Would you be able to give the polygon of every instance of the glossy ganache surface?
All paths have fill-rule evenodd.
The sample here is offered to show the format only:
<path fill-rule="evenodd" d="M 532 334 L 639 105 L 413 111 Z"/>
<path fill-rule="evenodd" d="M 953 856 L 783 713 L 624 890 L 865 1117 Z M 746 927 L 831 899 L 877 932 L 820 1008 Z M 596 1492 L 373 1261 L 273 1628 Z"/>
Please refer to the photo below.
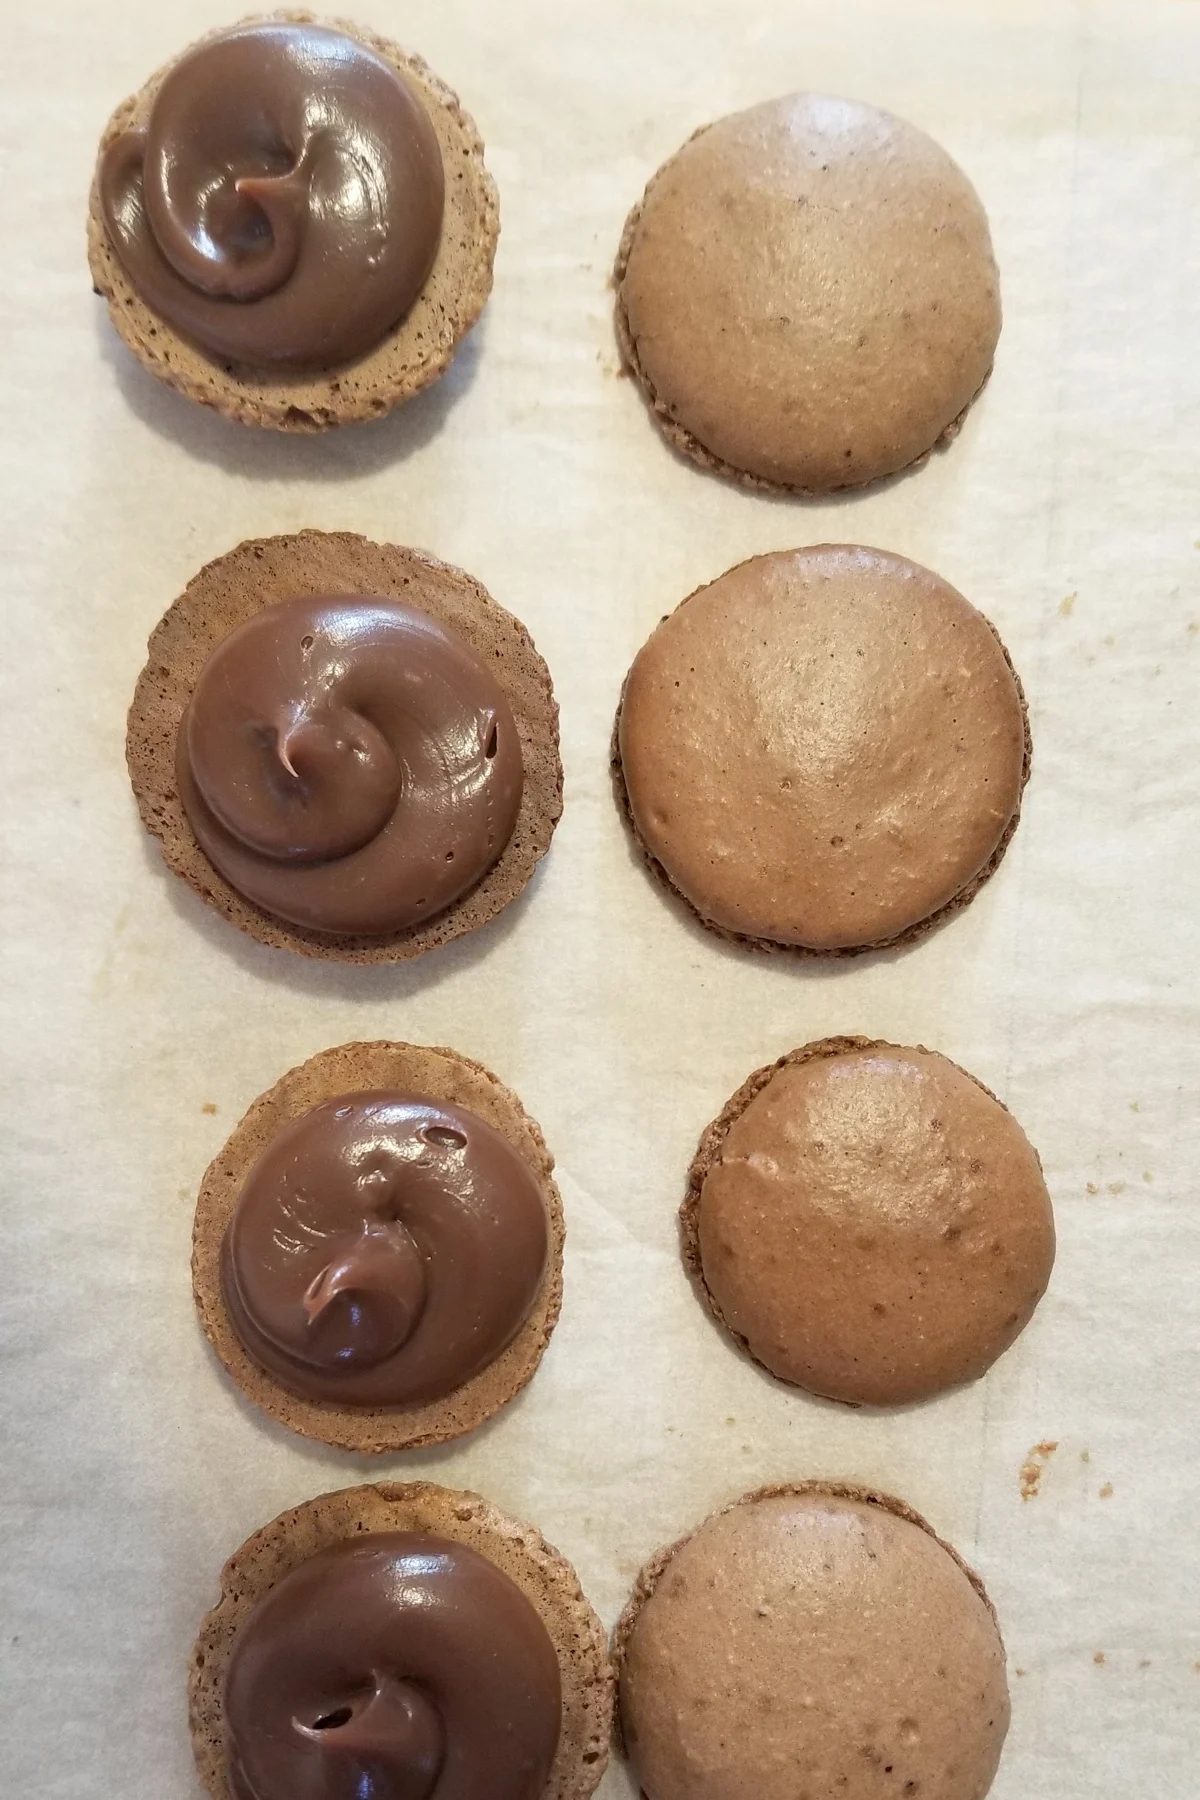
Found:
<path fill-rule="evenodd" d="M 176 769 L 180 797 L 200 849 L 238 892 L 265 911 L 292 924 L 342 935 L 377 935 L 406 929 L 442 911 L 476 884 L 500 858 L 517 822 L 523 783 L 522 753 L 512 712 L 498 683 L 466 643 L 428 614 L 394 600 L 361 595 L 288 600 L 264 609 L 219 642 L 199 676 L 177 736 Z"/>
<path fill-rule="evenodd" d="M 352 37 L 320 26 L 279 20 L 239 26 L 200 43 L 170 68 L 154 96 L 147 117 L 119 132 L 102 154 L 98 180 L 104 222 L 125 270 L 143 300 L 162 318 L 211 354 L 251 364 L 335 367 L 372 349 L 411 308 L 433 268 L 441 237 L 445 197 L 443 160 L 433 124 L 411 88 L 381 57 Z"/>
<path fill-rule="evenodd" d="M 330 1099 L 293 1120 L 268 1144 L 246 1179 L 222 1246 L 222 1287 L 229 1316 L 249 1352 L 287 1387 L 307 1397 L 363 1406 L 413 1405 L 452 1393 L 494 1360 L 515 1336 L 534 1302 L 546 1264 L 549 1237 L 545 1202 L 532 1172 L 507 1139 L 466 1108 L 405 1093 L 373 1091 Z"/>
<path fill-rule="evenodd" d="M 295 1567 L 261 1600 L 238 1631 L 225 1682 L 224 1707 L 230 1784 L 239 1800 L 540 1800 L 556 1751 L 561 1721 L 561 1677 L 555 1648 L 533 1604 L 495 1564 L 462 1544 L 424 1533 L 377 1533 L 332 1545 Z"/>

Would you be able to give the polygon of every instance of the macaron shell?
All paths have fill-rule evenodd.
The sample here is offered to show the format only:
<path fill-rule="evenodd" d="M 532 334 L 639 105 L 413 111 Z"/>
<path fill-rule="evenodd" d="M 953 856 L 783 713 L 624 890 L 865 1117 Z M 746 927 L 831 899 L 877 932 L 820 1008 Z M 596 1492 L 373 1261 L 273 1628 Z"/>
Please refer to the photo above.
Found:
<path fill-rule="evenodd" d="M 558 1653 L 562 1683 L 562 1726 L 556 1758 L 542 1800 L 586 1800 L 601 1780 L 607 1762 L 612 1718 L 612 1677 L 601 1624 L 581 1589 L 574 1568 L 536 1529 L 508 1516 L 479 1495 L 422 1482 L 384 1482 L 328 1492 L 282 1514 L 253 1534 L 227 1561 L 221 1573 L 221 1598 L 201 1623 L 189 1666 L 188 1719 L 199 1779 L 212 1800 L 229 1800 L 222 1693 L 224 1677 L 239 1627 L 260 1599 L 293 1568 L 324 1548 L 361 1533 L 407 1531 L 431 1533 L 465 1545 L 488 1558 L 519 1587 L 538 1612 Z"/>
<path fill-rule="evenodd" d="M 1037 1156 L 1013 1116 L 980 1083 L 937 1053 L 864 1040 L 833 1039 L 808 1046 L 750 1078 L 701 1141 L 681 1215 L 685 1259 L 716 1316 L 753 1358 L 781 1379 L 848 1404 L 893 1405 L 921 1400 L 982 1375 L 1023 1330 L 1049 1282 L 1055 1247 L 1053 1212 Z"/>
<path fill-rule="evenodd" d="M 813 493 L 862 484 L 906 468 L 951 436 L 990 372 L 1001 323 L 998 277 L 985 213 L 968 179 L 944 150 L 919 129 L 871 106 L 823 95 L 793 94 L 727 117 L 699 131 L 656 175 L 628 222 L 617 265 L 617 330 L 628 360 L 675 446 L 711 467 L 773 486 Z"/>
<path fill-rule="evenodd" d="M 562 809 L 562 768 L 559 753 L 558 710 L 548 669 L 524 626 L 467 573 L 415 549 L 373 542 L 355 533 L 308 530 L 245 542 L 201 568 L 154 629 L 129 712 L 125 756 L 143 825 L 160 841 L 164 860 L 209 905 L 258 942 L 340 962 L 375 963 L 408 960 L 485 924 L 522 892 L 548 847 Z M 516 827 L 501 856 L 479 883 L 443 912 L 407 930 L 377 937 L 346 937 L 287 923 L 251 904 L 226 881 L 203 854 L 183 808 L 175 775 L 175 741 L 195 684 L 211 652 L 230 632 L 276 600 L 328 594 L 392 596 L 427 612 L 461 637 L 492 672 L 508 699 L 520 737 L 525 782 Z"/>
<path fill-rule="evenodd" d="M 1009 1720 L 1004 1650 L 990 1605 L 976 1579 L 918 1516 L 890 1498 L 851 1489 L 806 1484 L 746 1496 L 646 1566 L 616 1635 L 621 1725 L 626 1749 L 647 1800 L 884 1800 L 982 1800 L 994 1777 Z"/>
<path fill-rule="evenodd" d="M 382 342 L 364 356 L 326 372 L 265 370 L 216 359 L 182 336 L 143 302 L 126 273 L 105 225 L 96 179 L 89 198 L 88 255 L 95 291 L 106 300 L 114 328 L 145 369 L 186 397 L 242 424 L 306 433 L 380 417 L 445 373 L 461 341 L 480 316 L 490 292 L 499 227 L 498 191 L 483 161 L 483 144 L 476 125 L 454 94 L 420 58 L 358 24 L 286 9 L 254 18 L 326 25 L 364 44 L 392 66 L 424 106 L 440 143 L 446 174 L 446 207 L 440 247 L 430 276 L 411 309 Z M 100 154 L 125 130 L 144 121 L 175 58 L 115 110 L 101 137 Z M 224 26 L 198 40 L 202 43 L 230 28 Z"/>
<path fill-rule="evenodd" d="M 1021 685 L 991 624 L 946 581 L 901 556 L 860 546 L 822 545 L 752 558 L 695 593 L 662 622 L 635 659 L 624 687 L 617 732 L 620 772 L 635 833 L 669 880 L 706 923 L 727 934 L 829 954 L 900 941 L 972 895 L 997 865 L 1016 822 L 1031 755 Z"/>
<path fill-rule="evenodd" d="M 392 1453 L 447 1441 L 475 1429 L 515 1398 L 534 1376 L 558 1318 L 561 1304 L 564 1227 L 561 1199 L 552 1176 L 554 1164 L 540 1130 L 513 1093 L 482 1065 L 450 1049 L 379 1041 L 346 1044 L 323 1051 L 290 1071 L 254 1102 L 206 1173 L 197 1199 L 192 1248 L 193 1293 L 203 1330 L 232 1382 L 265 1413 L 301 1435 L 359 1454 Z M 371 1089 L 398 1089 L 464 1107 L 505 1136 L 535 1175 L 546 1206 L 548 1233 L 547 1265 L 531 1309 L 514 1338 L 495 1359 L 461 1387 L 442 1398 L 406 1408 L 354 1407 L 298 1396 L 262 1367 L 244 1346 L 226 1306 L 221 1275 L 221 1246 L 244 1182 L 259 1155 L 282 1128 L 327 1099 Z"/>

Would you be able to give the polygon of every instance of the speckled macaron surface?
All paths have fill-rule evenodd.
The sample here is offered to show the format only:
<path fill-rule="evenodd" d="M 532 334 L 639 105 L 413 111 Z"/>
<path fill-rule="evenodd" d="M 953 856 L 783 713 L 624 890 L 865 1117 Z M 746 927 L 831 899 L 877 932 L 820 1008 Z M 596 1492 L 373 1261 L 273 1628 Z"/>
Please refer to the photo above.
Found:
<path fill-rule="evenodd" d="M 128 717 L 126 755 L 133 790 L 144 827 L 159 840 L 167 867 L 235 926 L 263 944 L 355 964 L 408 960 L 489 922 L 523 891 L 548 847 L 562 809 L 562 769 L 559 755 L 558 714 L 550 674 L 523 624 L 498 604 L 473 577 L 418 550 L 373 542 L 353 533 L 309 531 L 244 542 L 200 570 L 150 635 L 147 662 L 138 679 Z M 444 910 L 409 927 L 380 935 L 340 935 L 279 919 L 243 897 L 212 864 L 198 843 L 180 795 L 175 748 L 193 691 L 212 653 L 232 632 L 278 601 L 321 595 L 390 597 L 426 613 L 458 638 L 492 674 L 505 695 L 518 733 L 524 776 L 518 817 L 504 850 L 479 881 Z"/>
<path fill-rule="evenodd" d="M 1009 1719 L 1004 1651 L 993 1612 L 980 1583 L 916 1513 L 889 1497 L 854 1489 L 812 1484 L 751 1493 L 646 1565 L 616 1633 L 620 1717 L 626 1751 L 646 1800 L 878 1800 L 983 1800 L 995 1775 Z"/>
<path fill-rule="evenodd" d="M 933 572 L 889 552 L 844 544 L 753 557 L 693 594 L 659 625 L 633 662 L 622 697 L 616 738 L 618 786 L 636 835 L 654 867 L 711 929 L 757 943 L 831 954 L 908 941 L 968 901 L 996 867 L 1015 828 L 1031 755 L 1022 689 L 994 627 L 954 589 Z"/>
<path fill-rule="evenodd" d="M 228 1800 L 231 1793 L 223 1703 L 223 1684 L 240 1628 L 258 1603 L 297 1566 L 330 1546 L 376 1533 L 417 1532 L 461 1543 L 494 1563 L 534 1605 L 558 1656 L 563 1711 L 557 1753 L 541 1800 L 586 1800 L 601 1780 L 607 1760 L 612 1714 L 612 1679 L 602 1628 L 569 1562 L 532 1527 L 510 1517 L 477 1494 L 420 1482 L 392 1482 L 328 1492 L 283 1514 L 253 1534 L 227 1561 L 221 1573 L 221 1598 L 201 1623 L 189 1668 L 188 1717 L 197 1768 L 204 1790 L 216 1800 Z"/>
<path fill-rule="evenodd" d="M 892 1405 L 921 1400 L 982 1375 L 1023 1329 L 1048 1285 L 1056 1247 L 1052 1209 L 1037 1155 L 1012 1115 L 977 1081 L 936 1052 L 859 1039 L 827 1039 L 807 1046 L 752 1075 L 705 1133 L 694 1161 L 681 1217 L 685 1262 L 715 1315 L 758 1362 L 784 1381 L 850 1404 Z"/>
<path fill-rule="evenodd" d="M 328 368 L 263 367 L 210 354 L 150 307 L 130 278 L 106 223 L 97 174 L 89 198 L 88 257 L 95 291 L 105 299 L 115 330 L 145 369 L 179 393 L 240 423 L 304 434 L 382 416 L 440 377 L 483 310 L 490 292 L 499 227 L 498 191 L 486 167 L 480 131 L 455 94 L 420 58 L 363 26 L 340 19 L 324 20 L 305 10 L 286 9 L 242 21 L 324 26 L 362 45 L 396 73 L 426 113 L 437 139 L 445 174 L 445 211 L 440 244 L 431 272 L 411 308 L 373 347 L 349 361 L 337 360 Z M 184 50 L 117 108 L 101 136 L 99 159 L 121 134 L 144 125 L 163 83 L 185 54 Z M 225 26 L 200 41 L 206 44 L 229 29 Z"/>
<path fill-rule="evenodd" d="M 657 173 L 628 220 L 617 263 L 617 327 L 624 353 L 670 442 L 704 466 L 757 483 L 815 493 L 858 485 L 907 468 L 950 437 L 990 372 L 1001 323 L 998 277 L 984 209 L 966 177 L 949 155 L 922 131 L 870 105 L 804 92 L 758 105 L 700 129 Z"/>
<path fill-rule="evenodd" d="M 256 1099 L 204 1176 L 196 1206 L 192 1254 L 193 1290 L 201 1325 L 234 1384 L 263 1411 L 297 1433 L 354 1452 L 380 1454 L 446 1441 L 473 1430 L 508 1404 L 532 1380 L 558 1318 L 562 1292 L 563 1215 L 551 1157 L 539 1128 L 515 1095 L 485 1067 L 451 1049 L 382 1041 L 345 1044 L 322 1052 L 288 1073 Z M 225 1294 L 222 1273 L 223 1244 L 245 1181 L 258 1158 L 284 1128 L 324 1102 L 361 1091 L 399 1090 L 465 1109 L 508 1140 L 536 1179 L 546 1208 L 548 1253 L 538 1292 L 518 1332 L 495 1359 L 456 1390 L 421 1404 L 394 1407 L 352 1406 L 293 1392 L 253 1356 L 237 1331 Z M 438 1272 L 431 1261 L 428 1279 L 435 1282 Z"/>

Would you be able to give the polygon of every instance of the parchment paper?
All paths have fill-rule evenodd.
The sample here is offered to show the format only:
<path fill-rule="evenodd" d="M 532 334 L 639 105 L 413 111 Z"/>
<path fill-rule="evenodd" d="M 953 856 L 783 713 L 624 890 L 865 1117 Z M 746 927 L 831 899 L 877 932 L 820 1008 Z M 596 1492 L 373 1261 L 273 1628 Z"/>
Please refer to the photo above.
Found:
<path fill-rule="evenodd" d="M 854 1477 L 903 1494 L 981 1568 L 999 1608 L 1013 1665 L 1014 1721 L 996 1800 L 1188 1799 L 1200 1750 L 1200 1553 L 1196 1525 L 1200 1232 L 1191 1126 L 1199 1074 L 1196 905 L 1200 665 L 1198 4 L 1031 0 L 494 0 L 363 0 L 362 17 L 423 53 L 477 114 L 503 198 L 496 291 L 485 322 L 441 386 L 385 423 L 303 442 L 252 433 L 190 409 L 134 366 L 89 290 L 82 225 L 94 143 L 111 107 L 165 57 L 234 10 L 206 0 L 53 0 L 4 10 L 0 105 L 3 685 L 3 1474 L 0 1790 L 20 1797 L 157 1800 L 195 1792 L 183 1713 L 184 1658 L 225 1554 L 276 1511 L 322 1490 L 385 1474 L 473 1486 L 537 1525 L 569 1555 L 608 1622 L 647 1553 L 750 1485 L 809 1473 Z M 198 565 L 244 537 L 310 524 L 414 543 L 467 566 L 528 623 L 554 674 L 562 707 L 568 810 L 531 894 L 491 929 L 411 968 L 350 971 L 254 947 L 167 877 L 137 822 L 123 767 L 123 717 L 149 630 Z M 1002 872 L 966 912 L 912 952 L 827 966 L 737 953 L 685 921 L 633 858 L 609 794 L 606 749 L 623 671 L 654 622 L 695 586 L 753 552 L 834 538 L 892 547 L 940 570 L 995 620 L 1026 682 L 1036 745 L 1025 816 Z M 960 158 L 990 209 L 1007 315 L 994 379 L 955 447 L 912 476 L 846 501 L 811 506 L 737 492 L 674 459 L 616 366 L 606 279 L 623 220 L 649 174 L 703 120 L 803 85 L 862 96 L 916 120 Z M 304 1445 L 242 1405 L 206 1350 L 189 1299 L 192 1201 L 206 1164 L 256 1093 L 318 1047 L 375 1034 L 450 1044 L 484 1060 L 521 1093 L 555 1150 L 569 1224 L 565 1313 L 535 1384 L 492 1426 L 450 1449 L 376 1464 Z M 1009 1101 L 1043 1155 L 1061 1234 L 1054 1284 L 1029 1331 L 984 1382 L 917 1410 L 858 1416 L 778 1387 L 733 1351 L 691 1296 L 676 1254 L 675 1212 L 697 1135 L 748 1071 L 797 1043 L 840 1031 L 940 1047 Z"/>

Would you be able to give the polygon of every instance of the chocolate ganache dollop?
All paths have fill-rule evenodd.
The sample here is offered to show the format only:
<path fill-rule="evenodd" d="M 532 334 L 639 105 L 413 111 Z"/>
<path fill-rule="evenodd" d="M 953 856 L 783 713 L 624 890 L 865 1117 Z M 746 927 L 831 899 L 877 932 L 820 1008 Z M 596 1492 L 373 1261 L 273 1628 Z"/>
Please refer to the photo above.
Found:
<path fill-rule="evenodd" d="M 445 195 L 442 156 L 432 122 L 409 86 L 383 59 L 353 37 L 309 23 L 267 21 L 233 28 L 193 48 L 168 71 L 153 99 L 147 120 L 122 131 L 105 149 L 98 176 L 104 221 L 130 280 L 152 310 L 213 355 L 249 363 L 333 367 L 371 350 L 409 310 L 431 272 L 441 238 Z"/>
<path fill-rule="evenodd" d="M 342 935 L 378 935 L 406 929 L 444 910 L 477 883 L 500 858 L 517 824 L 524 770 L 515 722 L 502 688 L 465 642 L 427 614 L 390 599 L 357 596 L 298 599 L 267 607 L 221 640 L 201 672 L 179 730 L 175 763 L 180 796 L 196 839 L 211 862 L 239 893 L 272 915 L 301 926 Z"/>
<path fill-rule="evenodd" d="M 531 1170 L 505 1137 L 464 1108 L 407 1094 L 379 1091 L 329 1099 L 290 1123 L 269 1143 L 246 1179 L 222 1246 L 222 1289 L 233 1324 L 250 1354 L 289 1388 L 305 1397 L 363 1406 L 413 1405 L 450 1394 L 494 1360 L 517 1333 L 536 1297 L 549 1249 L 544 1198 Z"/>
<path fill-rule="evenodd" d="M 238 1631 L 226 1677 L 224 1703 L 231 1787 L 238 1800 L 541 1800 L 555 1754 L 561 1723 L 561 1677 L 555 1648 L 534 1606 L 500 1568 L 466 1546 L 430 1534 L 378 1533 L 332 1545 L 291 1570 L 258 1604 Z"/>

